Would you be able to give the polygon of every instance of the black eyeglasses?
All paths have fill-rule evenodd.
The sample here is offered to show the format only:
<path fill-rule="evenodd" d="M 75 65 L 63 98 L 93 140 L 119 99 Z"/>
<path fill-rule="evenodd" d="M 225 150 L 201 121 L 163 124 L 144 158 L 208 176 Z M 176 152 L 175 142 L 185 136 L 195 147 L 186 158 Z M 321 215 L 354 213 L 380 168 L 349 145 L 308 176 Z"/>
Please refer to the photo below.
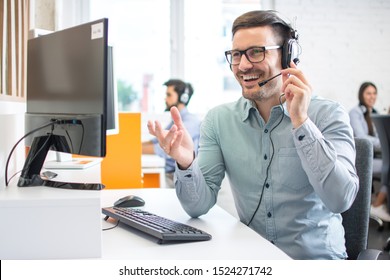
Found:
<path fill-rule="evenodd" d="M 265 58 L 265 51 L 268 50 L 272 50 L 281 48 L 281 46 L 263 46 L 259 47 L 251 47 L 245 50 L 239 51 L 241 50 L 235 50 L 225 51 L 225 56 L 229 64 L 233 65 L 237 65 L 240 63 L 243 53 L 246 57 L 249 62 L 253 63 L 257 63 L 263 61 Z"/>

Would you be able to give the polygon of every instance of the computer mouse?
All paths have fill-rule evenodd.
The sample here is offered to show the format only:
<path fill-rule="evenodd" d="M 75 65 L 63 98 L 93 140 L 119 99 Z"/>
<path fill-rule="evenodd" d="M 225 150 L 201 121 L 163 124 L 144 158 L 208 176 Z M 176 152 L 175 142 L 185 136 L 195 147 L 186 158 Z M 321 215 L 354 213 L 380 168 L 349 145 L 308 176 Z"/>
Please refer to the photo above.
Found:
<path fill-rule="evenodd" d="M 128 195 L 130 196 L 126 196 L 117 200 L 114 204 L 115 207 L 138 207 L 143 206 L 145 205 L 145 201 L 140 197 L 133 195 Z"/>

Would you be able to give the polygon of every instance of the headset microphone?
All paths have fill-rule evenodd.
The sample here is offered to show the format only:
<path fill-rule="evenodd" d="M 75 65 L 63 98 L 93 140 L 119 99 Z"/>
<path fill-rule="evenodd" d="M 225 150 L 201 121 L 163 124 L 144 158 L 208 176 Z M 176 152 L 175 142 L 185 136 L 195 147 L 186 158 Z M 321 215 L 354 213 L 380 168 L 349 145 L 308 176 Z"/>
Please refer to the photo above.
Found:
<path fill-rule="evenodd" d="M 261 87 L 263 86 L 273 79 L 281 75 L 283 73 L 280 73 L 266 80 L 260 82 L 257 84 Z"/>
<path fill-rule="evenodd" d="M 268 83 L 268 82 L 281 75 L 283 73 L 280 73 L 270 78 L 265 80 L 258 83 L 259 87 L 261 87 Z M 293 59 L 293 61 L 296 65 L 301 61 L 298 58 L 294 58 L 296 59 Z"/>

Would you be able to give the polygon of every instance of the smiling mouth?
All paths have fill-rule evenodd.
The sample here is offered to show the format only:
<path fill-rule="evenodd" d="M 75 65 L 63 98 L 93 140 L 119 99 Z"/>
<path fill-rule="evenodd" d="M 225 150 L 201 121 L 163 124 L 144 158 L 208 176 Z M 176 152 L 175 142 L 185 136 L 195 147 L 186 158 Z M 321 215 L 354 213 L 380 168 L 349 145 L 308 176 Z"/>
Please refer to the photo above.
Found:
<path fill-rule="evenodd" d="M 242 79 L 246 82 L 254 81 L 259 79 L 260 76 L 258 75 L 242 75 Z"/>

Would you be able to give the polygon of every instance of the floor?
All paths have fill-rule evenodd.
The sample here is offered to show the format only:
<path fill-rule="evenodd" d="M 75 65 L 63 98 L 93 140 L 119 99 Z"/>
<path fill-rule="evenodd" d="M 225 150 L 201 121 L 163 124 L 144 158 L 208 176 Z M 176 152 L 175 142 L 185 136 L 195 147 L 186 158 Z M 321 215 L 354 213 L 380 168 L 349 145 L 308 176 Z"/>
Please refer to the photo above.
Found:
<path fill-rule="evenodd" d="M 378 224 L 375 220 L 370 220 L 369 233 L 368 248 L 373 249 L 380 249 L 383 253 L 379 257 L 380 260 L 390 260 L 390 256 L 389 251 L 385 251 L 383 250 L 387 243 L 388 238 L 390 238 L 390 223 L 385 223 L 381 231 Z M 230 187 L 226 180 L 226 178 L 222 184 L 221 192 L 219 192 L 217 204 L 228 212 L 233 216 L 238 217 L 235 208 L 234 203 L 230 189 Z"/>

